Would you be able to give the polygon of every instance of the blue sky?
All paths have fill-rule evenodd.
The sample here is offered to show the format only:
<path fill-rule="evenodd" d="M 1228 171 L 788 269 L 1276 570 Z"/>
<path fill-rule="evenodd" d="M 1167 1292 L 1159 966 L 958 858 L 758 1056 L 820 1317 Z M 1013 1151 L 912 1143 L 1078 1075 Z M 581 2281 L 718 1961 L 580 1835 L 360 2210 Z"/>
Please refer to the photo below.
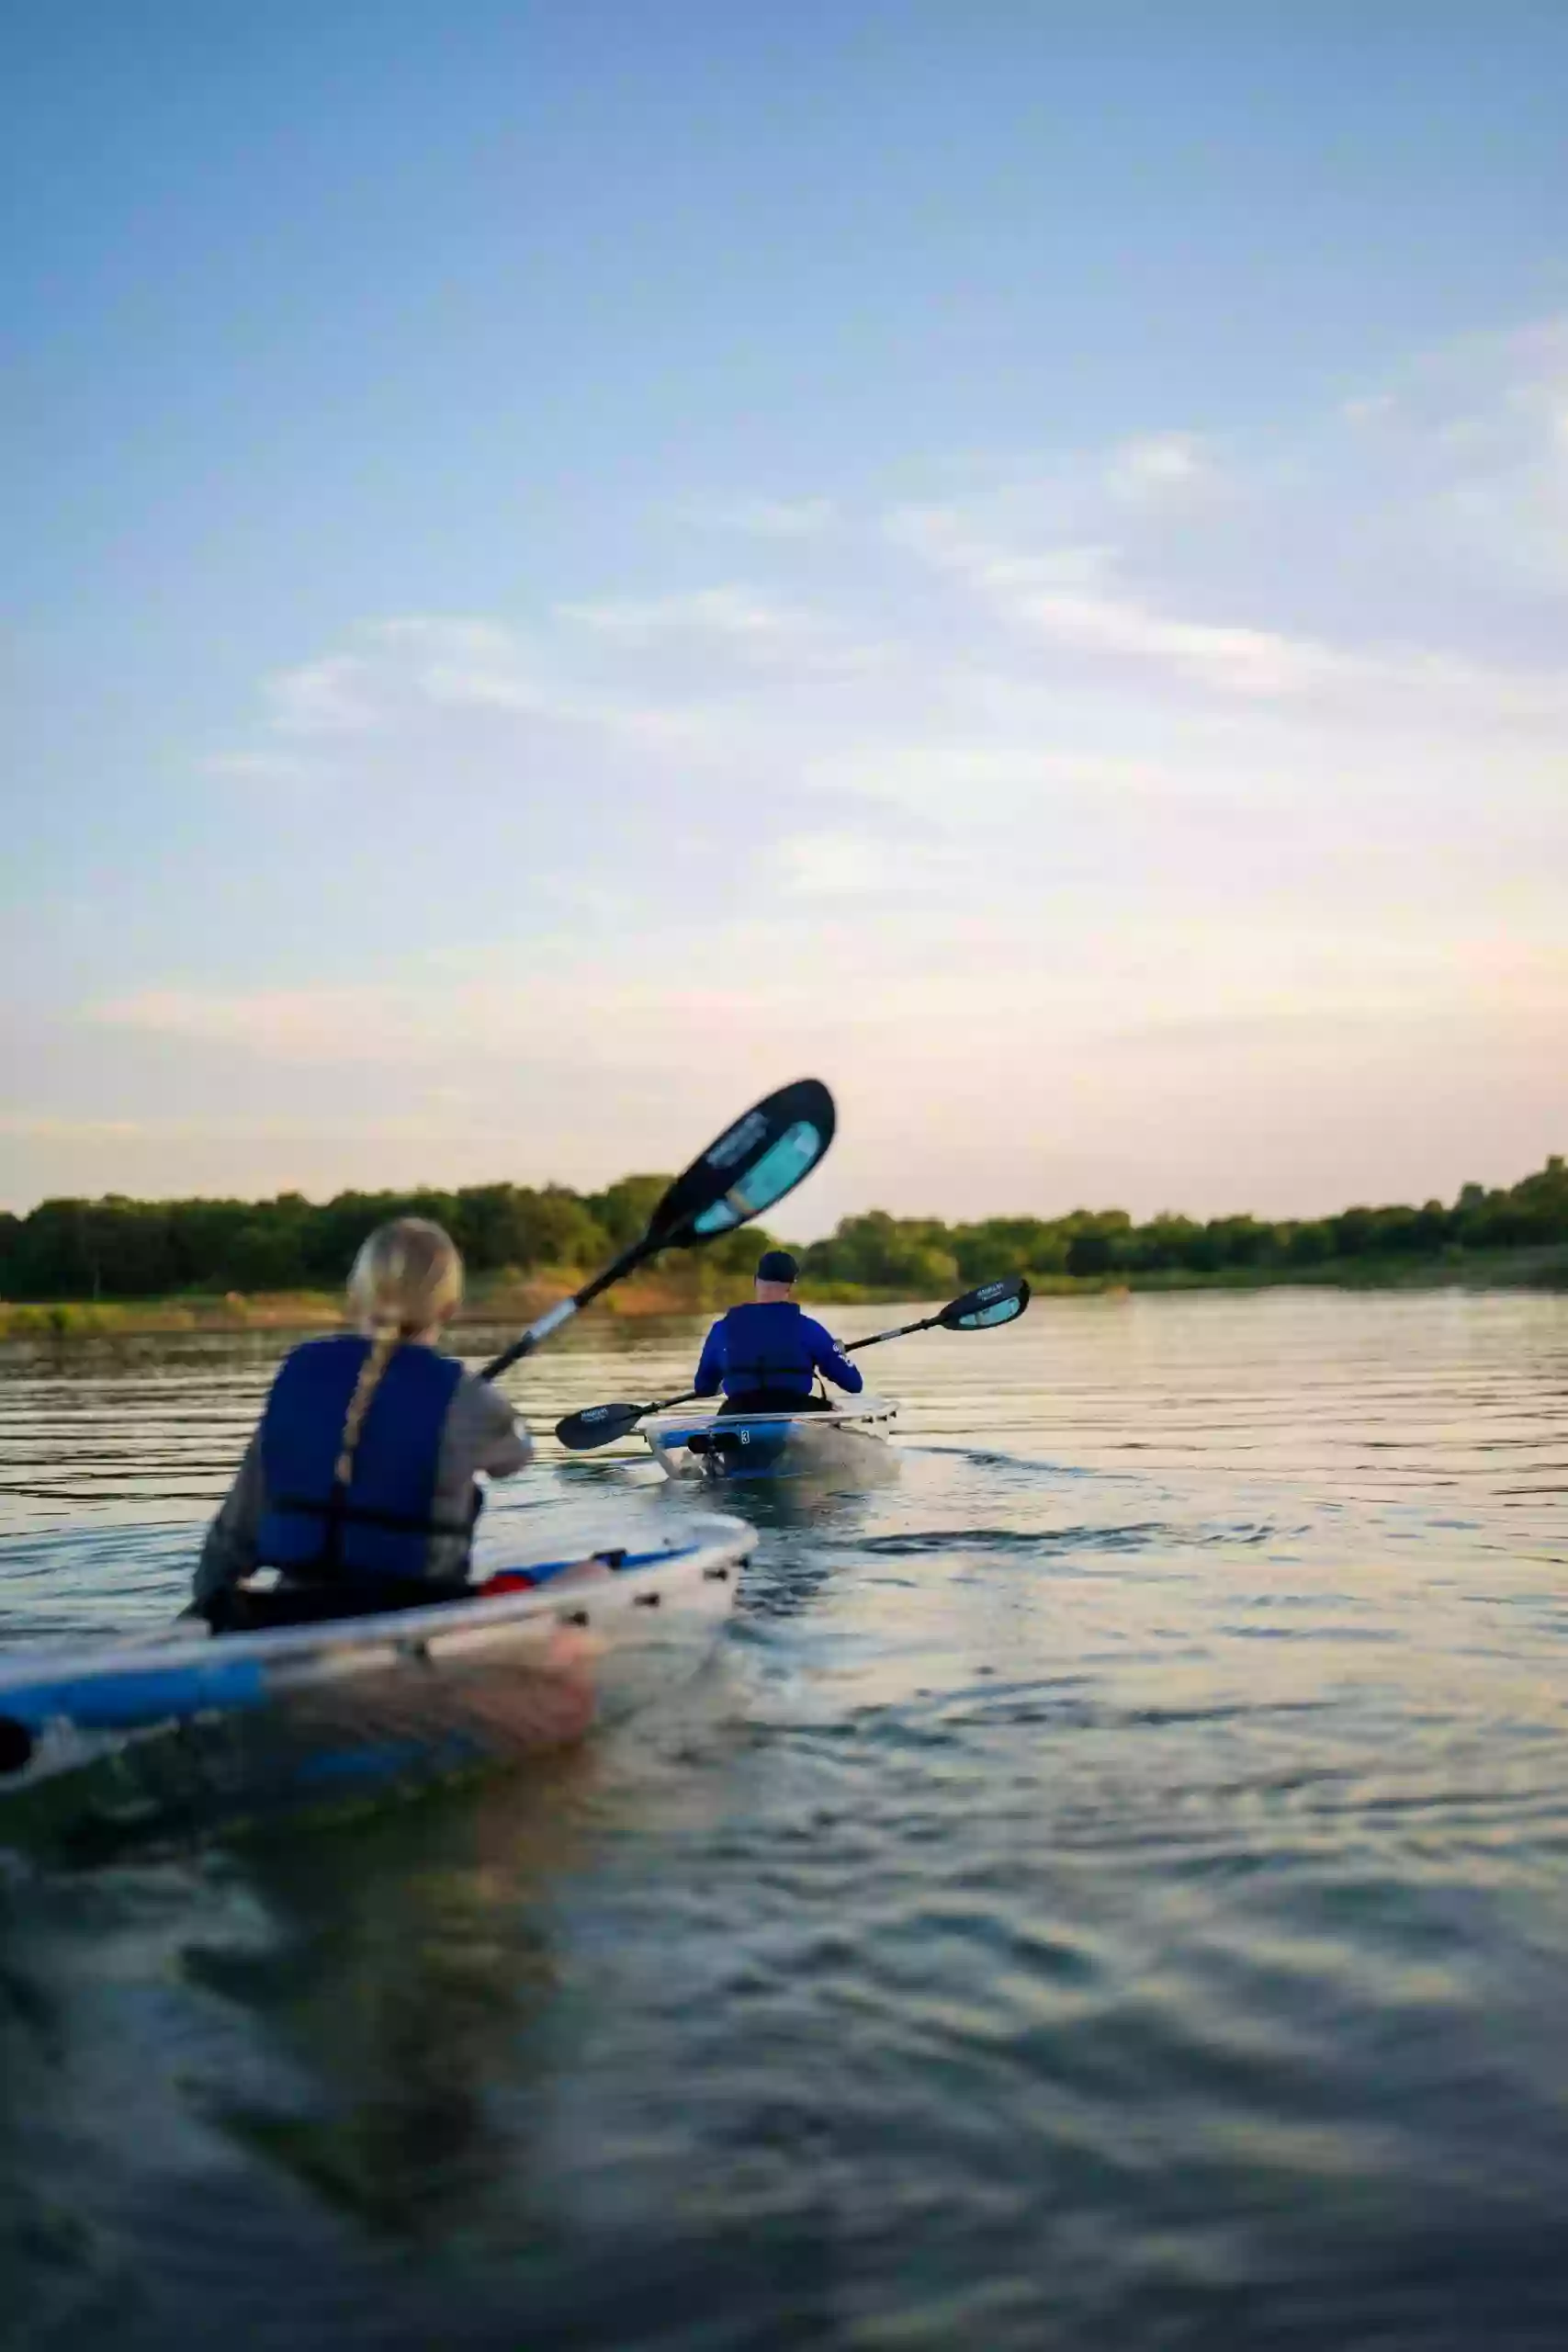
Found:
<path fill-rule="evenodd" d="M 1100 1204 L 1285 1213 L 1511 1179 L 1565 1142 L 1568 1016 L 1568 11 L 1557 6 L 867 6 L 279 5 L 265 11 L 22 2 L 8 13 L 0 107 L 7 297 L 0 312 L 6 1044 L 0 1197 L 606 1176 L 680 1160 L 750 1093 L 813 1069 L 840 1095 L 841 1144 L 795 1206 L 800 1232 L 868 1204 L 954 1215 Z"/>

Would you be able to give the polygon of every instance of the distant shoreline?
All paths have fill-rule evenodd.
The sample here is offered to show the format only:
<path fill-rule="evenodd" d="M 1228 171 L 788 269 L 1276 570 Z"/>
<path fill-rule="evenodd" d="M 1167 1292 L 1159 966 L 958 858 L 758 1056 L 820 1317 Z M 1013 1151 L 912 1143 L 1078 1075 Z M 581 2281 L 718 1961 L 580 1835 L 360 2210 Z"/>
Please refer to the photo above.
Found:
<path fill-rule="evenodd" d="M 1211 1291 L 1233 1293 L 1284 1288 L 1393 1292 L 1443 1289 L 1568 1291 L 1568 1244 L 1461 1252 L 1434 1260 L 1355 1258 L 1303 1268 L 1227 1268 L 1207 1272 L 1180 1269 L 1083 1277 L 1049 1273 L 1032 1278 L 1037 1296 L 1114 1298 L 1131 1294 Z M 300 1333 L 342 1328 L 348 1317 L 341 1294 L 297 1290 L 284 1293 L 185 1293 L 141 1299 L 0 1303 L 0 1340 L 95 1339 L 182 1333 L 265 1331 Z M 701 1283 L 653 1275 L 632 1279 L 606 1295 L 593 1309 L 625 1320 L 716 1313 L 745 1289 L 740 1283 Z M 570 1291 L 580 1276 L 566 1269 L 558 1277 L 503 1286 L 477 1285 L 457 1319 L 457 1327 L 521 1326 Z M 804 1305 L 907 1305 L 908 1291 L 843 1283 L 808 1282 L 801 1285 Z"/>
<path fill-rule="evenodd" d="M 270 1201 L 50 1199 L 20 1217 L 0 1211 L 0 1329 L 321 1328 L 339 1320 L 340 1283 L 368 1234 L 394 1216 L 423 1216 L 445 1227 L 463 1254 L 470 1283 L 469 1321 L 524 1323 L 645 1233 L 671 1180 L 642 1173 L 622 1178 L 600 1194 L 501 1182 L 443 1192 L 342 1193 L 319 1204 L 289 1193 Z M 1325 1217 L 1270 1219 L 1232 1214 L 1201 1222 L 1169 1210 L 1136 1225 L 1123 1209 L 1077 1209 L 1052 1217 L 1011 1214 L 956 1224 L 873 1209 L 840 1218 L 830 1236 L 796 1246 L 804 1297 L 826 1304 L 942 1299 L 998 1277 L 1025 1274 L 1045 1295 L 1177 1288 L 1568 1286 L 1568 1159 L 1559 1155 L 1504 1191 L 1465 1183 L 1452 1204 L 1353 1206 Z M 621 1317 L 702 1311 L 746 1295 L 759 1256 L 774 1239 L 761 1226 L 729 1230 L 615 1291 L 609 1312 Z"/>
<path fill-rule="evenodd" d="M 135 1299 L 0 1302 L 0 1339 L 102 1337 L 257 1330 L 299 1333 L 344 1328 L 351 1318 L 342 1292 L 291 1290 L 249 1294 L 189 1291 Z M 558 1275 L 518 1283 L 476 1283 L 455 1320 L 457 1327 L 523 1326 L 570 1292 L 582 1277 L 571 1269 Z M 705 1311 L 690 1284 L 662 1280 L 656 1274 L 627 1280 L 595 1306 L 625 1319 Z"/>

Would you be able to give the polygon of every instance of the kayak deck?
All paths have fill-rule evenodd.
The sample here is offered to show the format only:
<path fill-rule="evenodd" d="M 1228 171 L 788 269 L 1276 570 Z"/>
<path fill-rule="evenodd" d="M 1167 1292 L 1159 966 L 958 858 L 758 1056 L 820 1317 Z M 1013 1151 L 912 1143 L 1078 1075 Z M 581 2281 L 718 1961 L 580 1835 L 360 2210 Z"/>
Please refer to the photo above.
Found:
<path fill-rule="evenodd" d="M 581 1547 L 536 1590 L 249 1634 L 211 1636 L 197 1623 L 126 1645 L 48 1645 L 0 1674 L 0 1842 L 62 1830 L 131 1831 L 165 1825 L 210 1828 L 305 1809 L 331 1808 L 507 1762 L 578 1740 L 592 1728 L 622 1719 L 697 1663 L 732 1610 L 739 1571 L 757 1538 L 741 1521 L 709 1515 L 689 1521 L 662 1543 Z M 536 1572 L 556 1563 L 518 1562 Z"/>

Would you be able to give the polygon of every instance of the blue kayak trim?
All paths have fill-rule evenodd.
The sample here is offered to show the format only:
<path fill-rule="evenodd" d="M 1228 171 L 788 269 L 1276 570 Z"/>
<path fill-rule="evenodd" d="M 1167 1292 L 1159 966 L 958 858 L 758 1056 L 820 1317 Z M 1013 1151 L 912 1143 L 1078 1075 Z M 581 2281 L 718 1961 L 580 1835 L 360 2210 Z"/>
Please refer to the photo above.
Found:
<path fill-rule="evenodd" d="M 568 1559 L 547 1563 L 524 1563 L 520 1571 L 538 1580 L 546 1579 L 566 1569 L 597 1558 L 604 1559 L 612 1549 L 616 1555 L 613 1563 L 615 1574 L 660 1563 L 671 1564 L 692 1556 L 703 1547 L 696 1544 L 686 1544 L 674 1548 L 664 1547 L 642 1553 L 620 1552 L 618 1547 L 603 1547 L 599 1553 L 576 1554 Z M 507 1573 L 503 1569 L 493 1573 Z"/>
<path fill-rule="evenodd" d="M 685 1427 L 660 1430 L 660 1443 L 668 1448 L 683 1447 L 700 1459 L 712 1460 L 719 1475 L 728 1479 L 773 1474 L 796 1433 L 822 1417 L 803 1415 L 750 1419 L 738 1415 L 701 1419 Z M 714 1444 L 715 1437 L 730 1439 L 728 1444 Z"/>
<path fill-rule="evenodd" d="M 808 1480 L 852 1464 L 857 1457 L 852 1440 L 884 1441 L 897 1410 L 895 1402 L 872 1393 L 836 1400 L 827 1411 L 781 1408 L 773 1411 L 662 1412 L 645 1419 L 642 1435 L 669 1475 L 676 1477 L 694 1471 L 715 1485 L 795 1476 Z M 841 1455 L 834 1441 L 844 1441 Z"/>
<path fill-rule="evenodd" d="M 62 1717 L 85 1729 L 123 1729 L 149 1725 L 217 1707 L 245 1711 L 264 1704 L 268 1694 L 262 1661 L 243 1657 L 203 1660 L 186 1666 L 112 1670 L 28 1684 L 0 1691 L 0 1713 L 34 1730 Z"/>
<path fill-rule="evenodd" d="M 828 1418 L 825 1414 L 795 1414 L 750 1419 L 744 1414 L 716 1414 L 710 1419 L 659 1432 L 660 1446 L 682 1446 L 706 1468 L 707 1476 L 732 1487 L 753 1477 L 779 1477 L 786 1472 L 794 1436 Z M 715 1437 L 728 1440 L 728 1444 L 715 1444 Z"/>
<path fill-rule="evenodd" d="M 820 1421 L 829 1421 L 830 1417 L 795 1414 L 787 1416 L 711 1416 L 694 1419 L 688 1425 L 660 1427 L 660 1439 L 667 1443 L 688 1443 L 693 1436 L 728 1434 L 741 1436 L 747 1443 L 773 1438 L 782 1444 L 797 1430 Z"/>
<path fill-rule="evenodd" d="M 196 1657 L 178 1664 L 123 1665 L 52 1678 L 0 1682 L 0 1716 L 34 1733 L 61 1719 L 86 1731 L 143 1729 L 213 1711 L 244 1712 L 268 1705 L 276 1695 L 267 1670 L 312 1647 L 356 1646 L 356 1640 L 403 1641 L 426 1638 L 431 1616 L 438 1611 L 444 1625 L 458 1623 L 456 1612 L 502 1600 L 527 1600 L 533 1590 L 525 1587 L 513 1595 L 474 1595 L 474 1601 L 437 1602 L 430 1608 L 340 1619 L 256 1634 L 219 1635 Z M 625 1555 L 614 1562 L 616 1575 L 693 1558 L 705 1546 L 690 1543 Z M 583 1552 L 558 1561 L 523 1564 L 525 1571 L 540 1588 L 569 1568 L 619 1548 L 601 1545 L 598 1553 Z M 245 1654 L 249 1645 L 264 1641 L 270 1646 L 265 1655 Z"/>

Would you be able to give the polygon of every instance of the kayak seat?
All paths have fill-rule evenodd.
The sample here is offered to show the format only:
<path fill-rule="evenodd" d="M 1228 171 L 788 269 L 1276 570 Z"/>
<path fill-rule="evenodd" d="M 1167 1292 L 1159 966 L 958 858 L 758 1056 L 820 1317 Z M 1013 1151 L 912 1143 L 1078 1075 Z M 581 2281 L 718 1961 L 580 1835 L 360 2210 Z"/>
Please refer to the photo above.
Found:
<path fill-rule="evenodd" d="M 383 1576 L 333 1583 L 286 1584 L 271 1589 L 240 1583 L 211 1596 L 193 1612 L 203 1616 L 214 1634 L 259 1632 L 285 1626 L 330 1622 L 470 1600 L 491 1599 L 536 1589 L 573 1566 L 587 1566 L 590 1562 L 566 1562 L 498 1571 L 477 1585 L 464 1579 L 405 1578 Z M 592 1554 L 591 1564 L 609 1571 L 618 1570 L 629 1556 L 626 1546 Z"/>
<path fill-rule="evenodd" d="M 833 1411 L 833 1402 L 826 1396 L 812 1391 L 799 1396 L 786 1390 L 759 1387 L 727 1395 L 717 1408 L 717 1418 L 783 1414 L 795 1415 Z"/>

